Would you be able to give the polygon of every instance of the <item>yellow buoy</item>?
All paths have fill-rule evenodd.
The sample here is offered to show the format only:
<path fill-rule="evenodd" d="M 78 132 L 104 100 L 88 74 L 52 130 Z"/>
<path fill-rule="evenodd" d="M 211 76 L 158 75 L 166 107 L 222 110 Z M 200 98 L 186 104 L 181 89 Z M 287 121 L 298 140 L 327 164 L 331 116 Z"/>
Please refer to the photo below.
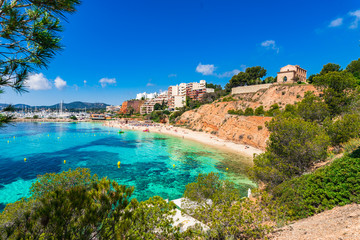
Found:
<path fill-rule="evenodd" d="M 228 171 L 228 168 L 226 168 L 226 171 Z"/>
<path fill-rule="evenodd" d="M 15 139 L 15 136 L 12 137 Z"/>
<path fill-rule="evenodd" d="M 10 141 L 7 141 L 8 144 Z"/>
<path fill-rule="evenodd" d="M 118 168 L 120 168 L 120 166 L 121 162 L 119 160 L 117 164 Z"/>
<path fill-rule="evenodd" d="M 66 160 L 64 160 L 64 164 L 66 164 Z"/>
<path fill-rule="evenodd" d="M 24 158 L 24 162 L 28 161 L 27 160 L 27 158 Z"/>
<path fill-rule="evenodd" d="M 175 168 L 175 164 L 173 164 L 173 168 Z"/>

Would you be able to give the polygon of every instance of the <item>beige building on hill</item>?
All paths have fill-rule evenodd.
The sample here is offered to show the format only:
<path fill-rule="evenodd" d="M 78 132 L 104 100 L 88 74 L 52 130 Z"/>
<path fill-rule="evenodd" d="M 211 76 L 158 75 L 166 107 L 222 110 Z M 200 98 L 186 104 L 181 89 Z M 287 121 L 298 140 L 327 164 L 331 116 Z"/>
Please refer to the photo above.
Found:
<path fill-rule="evenodd" d="M 281 68 L 277 75 L 277 83 L 292 83 L 300 81 L 302 82 L 306 82 L 307 76 L 307 71 L 299 66 L 297 65 L 288 65 Z"/>

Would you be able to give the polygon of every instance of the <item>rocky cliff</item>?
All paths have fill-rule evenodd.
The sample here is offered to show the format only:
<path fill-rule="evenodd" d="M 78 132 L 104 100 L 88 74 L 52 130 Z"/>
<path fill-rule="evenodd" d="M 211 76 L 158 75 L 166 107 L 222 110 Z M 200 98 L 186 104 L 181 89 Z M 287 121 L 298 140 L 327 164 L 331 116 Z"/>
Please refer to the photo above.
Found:
<path fill-rule="evenodd" d="M 179 122 L 185 123 L 189 127 L 194 130 L 208 132 L 214 134 L 223 139 L 253 146 L 261 149 L 265 149 L 267 140 L 269 136 L 269 131 L 265 128 L 265 123 L 271 120 L 271 117 L 253 116 L 238 116 L 228 114 L 228 110 L 244 110 L 248 107 L 256 108 L 261 105 L 267 110 L 272 105 L 276 103 L 283 108 L 287 104 L 292 104 L 301 101 L 306 91 L 312 91 L 318 93 L 316 89 L 311 85 L 274 85 L 268 89 L 262 89 L 255 93 L 246 93 L 233 96 L 235 100 L 227 102 L 217 101 L 211 104 L 204 105 L 197 109 L 185 112 L 181 117 Z"/>
<path fill-rule="evenodd" d="M 138 100 L 130 100 L 128 101 L 124 101 L 122 104 L 121 108 L 119 112 L 123 114 L 136 113 L 140 113 L 140 108 L 142 104 L 146 101 Z"/>

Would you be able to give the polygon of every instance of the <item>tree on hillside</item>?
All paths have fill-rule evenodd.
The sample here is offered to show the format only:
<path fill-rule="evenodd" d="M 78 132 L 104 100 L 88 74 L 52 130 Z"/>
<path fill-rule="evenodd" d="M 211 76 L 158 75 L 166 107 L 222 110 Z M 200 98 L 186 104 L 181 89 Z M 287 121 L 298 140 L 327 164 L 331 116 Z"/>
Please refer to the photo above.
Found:
<path fill-rule="evenodd" d="M 277 185 L 286 180 L 288 180 L 295 176 L 298 176 L 309 170 L 309 169 L 315 162 L 324 160 L 327 156 L 327 148 L 329 145 L 329 138 L 323 128 L 318 125 L 317 124 L 300 119 L 277 117 L 266 125 L 271 133 L 269 139 L 268 145 L 265 153 L 258 156 L 254 159 L 254 166 L 251 171 L 254 179 L 267 184 L 271 187 Z"/>
<path fill-rule="evenodd" d="M 260 66 L 256 66 L 254 67 L 250 67 L 245 70 L 245 74 L 246 72 L 249 76 L 251 80 L 255 80 L 263 78 L 267 74 L 267 70 Z"/>
<path fill-rule="evenodd" d="M 357 60 L 355 60 L 350 63 L 346 68 L 347 71 L 351 73 L 358 79 L 360 79 L 360 58 Z"/>
<path fill-rule="evenodd" d="M 338 72 L 342 71 L 341 66 L 337 64 L 331 63 L 327 63 L 329 64 L 324 65 L 320 73 L 320 75 L 323 75 L 329 72 Z"/>
<path fill-rule="evenodd" d="M 211 83 L 206 83 L 206 88 L 211 88 L 215 90 L 216 91 L 221 91 L 222 89 L 221 85 L 219 85 Z"/>
<path fill-rule="evenodd" d="M 329 117 L 330 113 L 327 104 L 321 100 L 321 98 L 317 96 L 312 92 L 306 92 L 304 98 L 301 102 L 298 103 L 297 108 L 297 112 L 304 120 L 309 121 L 314 121 L 321 122 L 328 117 Z"/>
<path fill-rule="evenodd" d="M 229 83 L 226 84 L 225 88 L 227 92 L 230 92 L 233 87 L 235 87 L 247 85 L 247 84 L 250 80 L 250 75 L 244 72 L 239 72 L 238 74 L 233 76 L 230 80 Z"/>
<path fill-rule="evenodd" d="M 157 103 L 154 105 L 154 109 L 155 111 L 158 110 L 162 110 L 162 108 L 161 104 Z"/>
<path fill-rule="evenodd" d="M 331 116 L 335 116 L 343 112 L 346 112 L 354 100 L 354 91 L 357 85 L 357 80 L 351 73 L 343 71 L 344 72 L 330 72 L 323 75 L 319 75 L 314 78 L 314 85 L 320 87 L 323 91 L 325 103 L 328 105 L 331 115 Z"/>
<path fill-rule="evenodd" d="M 32 0 L 13 1 L 7 0 L 2 0 L 0 3 L 0 46 L 1 50 L 0 55 L 0 93 L 2 93 L 5 87 L 9 87 L 20 93 L 25 91 L 24 87 L 29 72 L 33 72 L 40 68 L 46 68 L 49 62 L 62 48 L 60 41 L 61 39 L 59 33 L 63 30 L 59 20 L 65 19 L 65 14 L 76 12 L 76 7 L 80 4 L 80 0 L 60 0 L 54 1 Z M 3 116 L 0 119 L 0 124 L 11 120 Z"/>
<path fill-rule="evenodd" d="M 272 83 L 276 82 L 276 79 L 274 77 L 270 76 L 264 79 L 264 83 Z"/>
<path fill-rule="evenodd" d="M 261 78 L 265 76 L 266 76 L 267 70 L 260 66 L 256 66 L 254 67 L 250 67 L 245 70 L 245 72 L 239 72 L 238 74 L 233 76 L 230 81 L 226 84 L 225 88 L 227 92 L 230 92 L 232 88 L 240 86 L 251 85 L 259 84 L 263 82 L 262 81 Z"/>

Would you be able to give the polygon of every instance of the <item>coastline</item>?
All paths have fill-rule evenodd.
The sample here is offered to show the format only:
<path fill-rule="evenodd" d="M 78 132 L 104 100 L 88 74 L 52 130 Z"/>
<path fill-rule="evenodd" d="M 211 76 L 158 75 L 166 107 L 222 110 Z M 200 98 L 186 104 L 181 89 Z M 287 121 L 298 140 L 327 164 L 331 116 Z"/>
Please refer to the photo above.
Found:
<path fill-rule="evenodd" d="M 195 141 L 203 144 L 222 149 L 236 153 L 241 154 L 245 156 L 253 158 L 254 154 L 259 154 L 263 153 L 263 151 L 254 147 L 236 143 L 226 140 L 220 139 L 220 138 L 209 133 L 199 132 L 194 131 L 186 129 L 180 127 L 176 127 L 169 125 L 154 125 L 144 126 L 139 124 L 135 125 L 127 124 L 114 121 L 108 121 L 103 124 L 103 126 L 116 128 L 126 130 L 143 131 L 147 129 L 151 132 L 158 133 Z"/>
<path fill-rule="evenodd" d="M 44 118 L 34 119 L 26 119 L 20 118 L 22 119 L 14 119 L 11 121 L 16 122 L 62 122 L 66 123 L 79 122 L 88 122 L 99 123 L 103 123 L 107 121 L 105 120 L 92 120 L 88 119 L 80 120 L 62 119 L 48 119 Z"/>

